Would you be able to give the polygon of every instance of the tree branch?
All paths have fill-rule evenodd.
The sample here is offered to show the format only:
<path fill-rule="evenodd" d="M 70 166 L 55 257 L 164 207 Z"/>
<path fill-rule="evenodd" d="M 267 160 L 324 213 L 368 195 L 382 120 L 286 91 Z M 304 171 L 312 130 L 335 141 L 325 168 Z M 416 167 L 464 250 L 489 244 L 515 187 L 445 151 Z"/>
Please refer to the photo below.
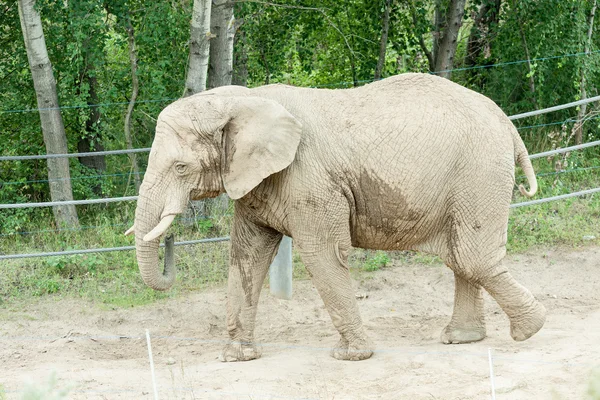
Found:
<path fill-rule="evenodd" d="M 319 12 L 325 10 L 330 10 L 327 8 L 308 7 L 304 6 L 297 6 L 285 4 L 275 3 L 266 1 L 258 0 L 237 0 L 231 3 L 256 3 L 265 5 L 270 6 L 291 9 L 296 9 L 310 11 L 315 11 Z"/>

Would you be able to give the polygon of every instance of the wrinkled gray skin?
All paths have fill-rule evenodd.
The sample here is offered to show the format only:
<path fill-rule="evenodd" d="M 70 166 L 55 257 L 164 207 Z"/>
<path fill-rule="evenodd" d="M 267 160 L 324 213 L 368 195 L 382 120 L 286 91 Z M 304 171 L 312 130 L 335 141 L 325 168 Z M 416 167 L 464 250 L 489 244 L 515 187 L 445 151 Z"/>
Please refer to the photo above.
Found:
<path fill-rule="evenodd" d="M 325 90 L 273 85 L 258 88 L 222 87 L 179 100 L 165 108 L 159 117 L 146 175 L 140 190 L 134 226 L 139 267 L 145 283 L 158 290 L 168 289 L 175 279 L 174 265 L 167 265 L 163 274 L 158 263 L 159 238 L 191 199 L 214 197 L 226 191 L 235 202 L 228 287 L 227 327 L 231 341 L 222 352 L 224 361 L 250 360 L 261 356 L 252 341 L 260 289 L 283 234 L 291 236 L 341 338 L 331 354 L 337 359 L 360 360 L 371 356 L 373 347 L 365 333 L 352 288 L 347 259 L 350 246 L 387 250 L 418 250 L 438 255 L 455 274 L 454 312 L 440 339 L 445 343 L 466 343 L 485 338 L 482 287 L 489 292 L 509 317 L 513 339 L 526 340 L 543 326 L 546 311 L 527 289 L 516 282 L 501 262 L 505 254 L 508 216 L 514 182 L 514 163 L 521 165 L 530 183 L 529 193 L 521 186 L 521 192 L 531 197 L 538 188 L 522 139 L 504 113 L 489 99 L 440 77 L 407 73 L 351 90 Z"/>

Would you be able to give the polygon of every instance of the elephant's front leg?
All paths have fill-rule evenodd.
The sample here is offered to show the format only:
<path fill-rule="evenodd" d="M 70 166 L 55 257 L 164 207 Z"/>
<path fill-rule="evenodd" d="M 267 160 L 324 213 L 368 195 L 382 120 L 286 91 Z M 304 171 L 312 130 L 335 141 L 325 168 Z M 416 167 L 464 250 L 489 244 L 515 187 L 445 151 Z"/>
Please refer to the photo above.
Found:
<path fill-rule="evenodd" d="M 281 234 L 268 228 L 261 227 L 248 220 L 236 210 L 231 235 L 230 264 L 228 282 L 227 317 L 227 327 L 230 339 L 222 354 L 222 361 L 245 361 L 260 358 L 260 353 L 254 342 L 254 336 L 255 320 L 260 293 L 267 272 L 277 250 L 278 245 L 282 238 Z"/>
<path fill-rule="evenodd" d="M 368 338 L 364 330 L 359 312 L 351 279 L 347 260 L 351 242 L 347 214 L 340 212 L 336 221 L 327 216 L 316 214 L 317 220 L 305 224 L 312 229 L 294 238 L 307 270 L 325 305 L 334 325 L 340 334 L 340 340 L 332 350 L 331 354 L 335 359 L 356 361 L 370 358 L 373 353 L 373 344 Z M 331 205 L 330 210 L 335 211 L 335 206 Z M 323 226 L 325 222 L 333 225 Z"/>

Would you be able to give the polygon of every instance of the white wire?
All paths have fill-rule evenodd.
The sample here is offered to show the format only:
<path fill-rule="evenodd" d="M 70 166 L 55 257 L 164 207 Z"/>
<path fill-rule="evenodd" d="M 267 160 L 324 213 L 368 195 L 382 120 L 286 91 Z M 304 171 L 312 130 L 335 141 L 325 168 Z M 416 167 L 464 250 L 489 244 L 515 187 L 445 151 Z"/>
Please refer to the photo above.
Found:
<path fill-rule="evenodd" d="M 157 389 L 155 373 L 151 344 L 149 331 L 150 330 L 146 329 L 146 337 L 150 364 L 152 381 L 154 394 L 154 400 L 158 400 L 158 393 Z"/>

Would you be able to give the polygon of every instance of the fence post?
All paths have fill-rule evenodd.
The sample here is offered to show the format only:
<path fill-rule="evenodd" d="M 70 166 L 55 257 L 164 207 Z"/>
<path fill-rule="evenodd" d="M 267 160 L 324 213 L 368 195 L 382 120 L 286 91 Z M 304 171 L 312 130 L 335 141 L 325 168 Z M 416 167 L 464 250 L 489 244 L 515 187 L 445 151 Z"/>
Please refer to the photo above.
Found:
<path fill-rule="evenodd" d="M 273 296 L 282 299 L 290 300 L 292 297 L 292 274 L 293 270 L 292 261 L 292 240 L 290 237 L 284 236 L 280 244 L 277 254 L 270 267 L 270 273 L 269 277 L 270 281 L 270 291 Z"/>

